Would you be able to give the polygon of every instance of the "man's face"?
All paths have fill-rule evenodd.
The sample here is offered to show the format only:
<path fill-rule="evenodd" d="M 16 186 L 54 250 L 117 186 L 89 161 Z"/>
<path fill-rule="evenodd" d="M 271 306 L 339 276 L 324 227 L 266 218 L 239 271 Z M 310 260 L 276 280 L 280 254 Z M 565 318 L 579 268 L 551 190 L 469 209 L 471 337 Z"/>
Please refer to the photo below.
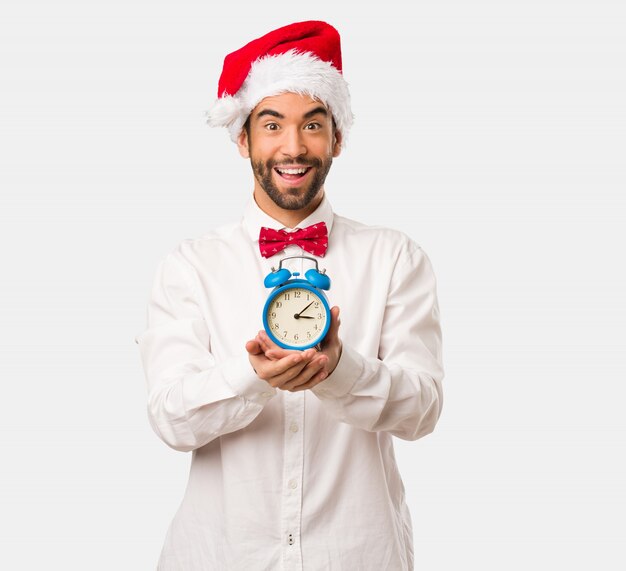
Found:
<path fill-rule="evenodd" d="M 265 98 L 252 111 L 249 118 L 249 131 L 243 130 L 238 142 L 241 156 L 249 157 L 255 178 L 255 197 L 258 191 L 264 192 L 278 208 L 288 210 L 301 210 L 310 205 L 319 194 L 334 158 L 340 153 L 340 135 L 333 127 L 332 117 L 325 105 L 309 97 L 293 93 L 285 93 L 280 95 Z"/>

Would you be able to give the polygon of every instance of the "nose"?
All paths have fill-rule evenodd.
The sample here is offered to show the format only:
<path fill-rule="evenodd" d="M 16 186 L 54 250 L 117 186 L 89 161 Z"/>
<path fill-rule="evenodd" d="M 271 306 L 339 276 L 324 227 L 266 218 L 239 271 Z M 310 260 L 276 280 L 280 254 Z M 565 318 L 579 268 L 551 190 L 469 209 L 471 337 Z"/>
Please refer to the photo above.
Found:
<path fill-rule="evenodd" d="M 281 152 L 285 155 L 293 158 L 307 154 L 307 148 L 305 144 L 302 131 L 296 127 L 284 129 L 281 145 Z"/>

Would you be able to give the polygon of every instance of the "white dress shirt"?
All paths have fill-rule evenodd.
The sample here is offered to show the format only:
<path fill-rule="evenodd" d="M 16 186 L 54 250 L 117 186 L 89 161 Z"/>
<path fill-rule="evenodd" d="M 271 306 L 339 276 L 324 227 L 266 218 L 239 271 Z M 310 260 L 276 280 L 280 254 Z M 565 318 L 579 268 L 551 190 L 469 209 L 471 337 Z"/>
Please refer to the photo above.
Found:
<path fill-rule="evenodd" d="M 432 432 L 442 408 L 441 340 L 435 279 L 428 256 L 409 237 L 392 229 L 368 226 L 334 214 L 326 197 L 315 212 L 297 227 L 324 221 L 329 229 L 329 247 L 325 257 L 316 259 L 332 280 L 328 302 L 341 308 L 342 355 L 334 372 L 313 389 L 295 392 L 277 390 L 256 376 L 244 346 L 262 327 L 262 309 L 270 291 L 263 286 L 264 277 L 286 256 L 310 254 L 293 245 L 267 260 L 260 256 L 258 245 L 260 227 L 285 228 L 250 201 L 240 223 L 221 227 L 198 238 L 184 240 L 159 263 L 147 311 L 147 329 L 136 337 L 148 385 L 148 417 L 153 428 L 163 441 L 176 450 L 193 452 L 187 490 L 168 531 L 157 569 L 164 571 L 236 571 L 313 570 L 372 571 L 413 569 L 412 523 L 394 453 L 392 436 L 411 441 Z M 285 267 L 303 274 L 309 266 L 300 260 L 289 260 Z"/>

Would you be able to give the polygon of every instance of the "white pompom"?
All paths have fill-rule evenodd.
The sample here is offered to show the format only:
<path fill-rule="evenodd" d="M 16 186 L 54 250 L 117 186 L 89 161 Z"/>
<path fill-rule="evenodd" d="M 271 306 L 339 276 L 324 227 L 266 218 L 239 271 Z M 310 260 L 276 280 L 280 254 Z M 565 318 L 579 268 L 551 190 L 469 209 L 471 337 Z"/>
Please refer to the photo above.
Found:
<path fill-rule="evenodd" d="M 206 112 L 207 122 L 211 127 L 227 127 L 234 123 L 240 116 L 242 112 L 242 108 L 239 100 L 234 97 L 228 95 L 216 100 L 212 107 Z"/>

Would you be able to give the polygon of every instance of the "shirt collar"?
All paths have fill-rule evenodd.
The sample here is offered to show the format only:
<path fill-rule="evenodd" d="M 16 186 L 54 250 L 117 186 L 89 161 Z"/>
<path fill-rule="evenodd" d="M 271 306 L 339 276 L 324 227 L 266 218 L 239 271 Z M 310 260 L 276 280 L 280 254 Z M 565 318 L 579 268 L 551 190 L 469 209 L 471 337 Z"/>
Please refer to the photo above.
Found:
<path fill-rule="evenodd" d="M 268 227 L 277 230 L 284 229 L 288 231 L 292 230 L 270 216 L 262 210 L 257 204 L 253 196 L 252 196 L 245 208 L 242 223 L 252 240 L 258 242 L 261 227 Z M 334 214 L 330 203 L 325 194 L 322 201 L 315 211 L 297 225 L 294 229 L 306 227 L 321 222 L 325 222 L 329 236 L 332 228 Z"/>

